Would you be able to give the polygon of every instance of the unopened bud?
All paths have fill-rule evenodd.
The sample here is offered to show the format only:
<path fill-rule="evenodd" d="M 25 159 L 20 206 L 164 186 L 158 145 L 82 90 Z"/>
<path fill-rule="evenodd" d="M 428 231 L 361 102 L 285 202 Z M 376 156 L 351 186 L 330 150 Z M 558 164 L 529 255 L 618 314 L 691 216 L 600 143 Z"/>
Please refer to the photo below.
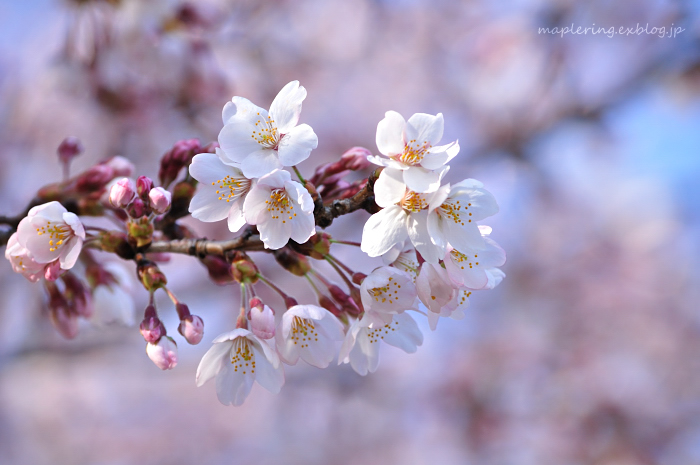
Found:
<path fill-rule="evenodd" d="M 112 205 L 117 208 L 126 208 L 134 198 L 136 189 L 134 182 L 128 178 L 122 178 L 113 185 L 110 190 L 109 200 Z"/>
<path fill-rule="evenodd" d="M 195 186 L 191 183 L 187 181 L 181 181 L 173 186 L 172 195 L 171 215 L 176 211 L 181 217 L 187 214 L 190 203 L 195 193 Z"/>
<path fill-rule="evenodd" d="M 139 265 L 137 271 L 143 285 L 149 291 L 153 291 L 166 285 L 167 283 L 167 279 L 160 269 L 154 264 L 150 262 L 144 265 Z"/>
<path fill-rule="evenodd" d="M 126 234 L 116 231 L 107 231 L 99 233 L 99 237 L 102 250 L 108 252 L 117 254 L 121 258 L 129 260 L 133 258 L 133 249 L 129 243 Z"/>
<path fill-rule="evenodd" d="M 351 298 L 338 286 L 332 283 L 328 288 L 332 298 L 336 301 L 342 305 Z"/>
<path fill-rule="evenodd" d="M 115 156 L 101 163 L 111 168 L 114 172 L 114 176 L 121 176 L 130 177 L 134 174 L 135 169 L 134 165 L 127 158 L 120 156 Z"/>
<path fill-rule="evenodd" d="M 65 271 L 61 269 L 59 260 L 58 259 L 54 261 L 47 264 L 44 268 L 44 276 L 47 281 L 54 281 L 60 277 Z"/>
<path fill-rule="evenodd" d="M 78 193 L 89 193 L 101 191 L 115 176 L 115 171 L 109 166 L 104 164 L 100 164 L 92 167 L 77 177 L 76 182 L 76 189 Z"/>
<path fill-rule="evenodd" d="M 298 305 L 298 301 L 294 298 L 290 296 L 285 296 L 284 300 L 286 308 L 288 309 L 294 306 Z"/>
<path fill-rule="evenodd" d="M 62 275 L 62 279 L 65 285 L 64 295 L 72 307 L 73 312 L 80 316 L 88 318 L 93 314 L 93 309 L 90 292 L 83 281 L 70 272 L 66 272 Z"/>
<path fill-rule="evenodd" d="M 363 281 L 367 276 L 366 274 L 359 272 L 355 272 L 352 276 L 352 282 L 358 285 L 361 285 Z"/>
<path fill-rule="evenodd" d="M 198 139 L 189 139 L 176 142 L 172 149 L 165 153 L 161 159 L 161 163 L 158 176 L 163 185 L 167 186 L 177 178 L 181 169 L 189 164 L 195 154 L 208 151 L 201 148 Z"/>
<path fill-rule="evenodd" d="M 371 165 L 367 157 L 373 154 L 369 150 L 363 147 L 353 147 L 345 152 L 341 157 L 341 161 L 343 161 L 345 169 L 352 170 L 363 170 Z"/>
<path fill-rule="evenodd" d="M 171 193 L 163 188 L 161 187 L 156 187 L 151 190 L 148 195 L 150 206 L 154 213 L 159 214 L 159 215 L 164 213 L 170 208 L 171 204 Z"/>
<path fill-rule="evenodd" d="M 145 316 L 140 325 L 140 331 L 146 342 L 151 343 L 155 343 L 166 334 L 165 329 L 162 323 L 155 314 L 155 308 L 149 304 L 146 311 L 146 315 L 150 313 L 149 310 L 152 309 L 152 314 L 151 316 Z"/>
<path fill-rule="evenodd" d="M 64 338 L 68 339 L 72 339 L 76 337 L 79 331 L 78 320 L 78 316 L 66 306 L 55 306 L 50 308 L 50 319 L 53 325 Z"/>
<path fill-rule="evenodd" d="M 84 151 L 83 146 L 79 139 L 75 137 L 66 137 L 60 144 L 57 150 L 58 155 L 61 162 L 65 164 L 69 163 L 72 159 Z"/>
<path fill-rule="evenodd" d="M 203 330 L 204 326 L 203 321 L 199 316 L 191 315 L 181 320 L 178 330 L 188 343 L 194 345 L 198 344 L 203 339 Z"/>
<path fill-rule="evenodd" d="M 261 303 L 258 298 L 259 303 L 251 308 L 249 316 L 251 331 L 257 336 L 262 339 L 269 339 L 275 336 L 275 322 L 274 313 L 270 307 Z"/>
<path fill-rule="evenodd" d="M 149 193 L 153 187 L 153 181 L 149 177 L 145 176 L 138 176 L 136 183 L 136 190 L 139 197 L 145 201 L 148 200 Z"/>
<path fill-rule="evenodd" d="M 217 256 L 209 255 L 201 259 L 200 260 L 207 269 L 210 278 L 216 285 L 224 285 L 233 282 L 233 277 L 231 273 L 231 266 L 222 258 Z"/>
<path fill-rule="evenodd" d="M 319 305 L 333 314 L 333 315 L 338 316 L 342 313 L 333 301 L 328 297 L 324 295 L 319 295 Z"/>
<path fill-rule="evenodd" d="M 126 210 L 129 216 L 133 218 L 140 218 L 147 214 L 147 207 L 145 203 L 142 199 L 137 197 L 129 204 Z"/>
<path fill-rule="evenodd" d="M 258 281 L 258 270 L 254 262 L 252 262 L 249 258 L 245 258 L 234 261 L 231 266 L 231 272 L 234 279 L 240 283 L 254 283 Z"/>
<path fill-rule="evenodd" d="M 164 336 L 156 343 L 148 343 L 146 349 L 147 354 L 157 367 L 163 370 L 169 370 L 173 368 L 177 365 L 178 358 L 177 353 L 177 346 L 174 340 L 168 336 Z"/>
<path fill-rule="evenodd" d="M 273 251 L 276 261 L 285 269 L 295 275 L 299 276 L 303 276 L 311 270 L 311 267 L 306 257 L 286 247 Z"/>
<path fill-rule="evenodd" d="M 146 216 L 144 216 L 137 220 L 128 221 L 127 228 L 129 237 L 135 239 L 137 247 L 142 247 L 152 243 L 152 236 L 154 229 L 153 225 Z"/>

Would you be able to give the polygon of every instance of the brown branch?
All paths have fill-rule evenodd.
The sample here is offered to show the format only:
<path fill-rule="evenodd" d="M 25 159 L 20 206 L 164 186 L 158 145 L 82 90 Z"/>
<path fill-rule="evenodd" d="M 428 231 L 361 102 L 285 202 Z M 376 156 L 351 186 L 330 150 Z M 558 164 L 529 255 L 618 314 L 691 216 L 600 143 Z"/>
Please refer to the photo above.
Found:
<path fill-rule="evenodd" d="M 228 252 L 235 251 L 264 251 L 264 245 L 257 235 L 248 237 L 242 236 L 232 240 L 220 241 L 215 241 L 204 239 L 180 239 L 168 241 L 157 241 L 152 243 L 149 247 L 144 250 L 148 253 L 157 253 L 164 252 L 185 254 L 202 258 L 208 255 L 213 255 L 225 257 Z"/>
<path fill-rule="evenodd" d="M 330 226 L 335 218 L 352 212 L 360 209 L 364 209 L 370 213 L 377 213 L 380 209 L 375 202 L 373 188 L 381 170 L 377 169 L 368 177 L 367 182 L 363 188 L 353 196 L 347 199 L 335 200 L 329 205 L 324 205 L 320 196 L 315 198 L 315 205 L 314 214 L 316 223 L 319 227 L 324 228 Z"/>

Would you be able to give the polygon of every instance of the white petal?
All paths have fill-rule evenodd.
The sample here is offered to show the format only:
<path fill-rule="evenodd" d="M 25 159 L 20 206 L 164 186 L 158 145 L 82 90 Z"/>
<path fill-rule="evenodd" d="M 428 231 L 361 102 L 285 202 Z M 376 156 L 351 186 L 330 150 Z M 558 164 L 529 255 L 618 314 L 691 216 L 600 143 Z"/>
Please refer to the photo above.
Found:
<path fill-rule="evenodd" d="M 483 238 L 480 233 L 478 227 L 474 221 L 465 220 L 463 224 L 454 222 L 450 217 L 442 218 L 442 228 L 449 243 L 458 250 L 482 249 L 485 247 Z"/>
<path fill-rule="evenodd" d="M 219 200 L 221 194 L 217 193 L 215 188 L 206 185 L 202 185 L 192 199 L 189 208 L 192 217 L 204 222 L 213 222 L 223 220 L 228 216 L 231 209 L 231 202 L 228 202 L 224 199 Z"/>
<path fill-rule="evenodd" d="M 228 216 L 227 224 L 230 231 L 235 233 L 241 229 L 246 223 L 244 215 L 242 210 L 240 200 L 232 203 Z"/>
<path fill-rule="evenodd" d="M 443 116 L 440 112 L 436 116 L 422 113 L 417 113 L 409 118 L 406 127 L 406 141 L 415 140 L 417 145 L 422 145 L 426 143 L 429 145 L 434 145 L 438 143 L 442 137 L 444 124 Z"/>
<path fill-rule="evenodd" d="M 406 123 L 403 117 L 398 113 L 394 111 L 387 111 L 384 118 L 378 123 L 376 137 L 376 143 L 378 148 L 381 153 L 388 156 L 393 155 L 402 154 L 404 149 L 404 144 L 403 133 Z"/>
<path fill-rule="evenodd" d="M 371 257 L 376 257 L 385 253 L 389 250 L 397 243 L 405 239 L 407 235 L 406 223 L 408 214 L 399 206 L 395 205 L 386 208 L 371 216 L 364 225 L 361 246 L 361 250 L 366 253 Z"/>
<path fill-rule="evenodd" d="M 263 241 L 265 248 L 276 250 L 285 246 L 288 242 L 291 236 L 292 225 L 290 221 L 281 222 L 283 221 L 280 219 L 270 219 L 270 220 L 257 225 L 260 235 L 260 239 Z"/>
<path fill-rule="evenodd" d="M 287 182 L 291 182 L 291 176 L 289 172 L 285 170 L 281 169 L 277 169 L 262 177 L 258 180 L 258 184 L 275 188 L 283 188 Z"/>
<path fill-rule="evenodd" d="M 63 222 L 70 226 L 76 236 L 84 240 L 86 236 L 84 227 L 82 223 L 77 215 L 71 212 L 65 212 L 62 216 Z"/>
<path fill-rule="evenodd" d="M 223 364 L 223 368 L 219 373 L 216 378 L 217 395 L 221 403 L 225 405 L 242 405 L 245 400 L 251 391 L 255 376 L 250 373 L 244 374 L 239 370 L 237 372 L 227 364 Z"/>
<path fill-rule="evenodd" d="M 430 171 L 418 166 L 414 166 L 403 172 L 403 179 L 407 187 L 411 190 L 421 193 L 436 192 L 440 187 L 441 179 L 449 170 L 449 164 L 435 171 Z"/>
<path fill-rule="evenodd" d="M 189 168 L 190 175 L 202 184 L 209 185 L 224 178 L 228 175 L 234 177 L 242 177 L 243 175 L 240 169 L 223 163 L 216 154 L 208 153 L 204 153 L 195 155 Z"/>
<path fill-rule="evenodd" d="M 281 134 L 287 134 L 298 122 L 302 107 L 302 102 L 306 97 L 307 93 L 304 87 L 299 85 L 299 81 L 292 81 L 283 87 L 272 102 L 269 113 L 271 118 Z"/>
<path fill-rule="evenodd" d="M 310 213 L 313 212 L 314 208 L 313 200 L 307 189 L 303 187 L 299 182 L 289 180 L 284 182 L 284 187 L 288 194 L 298 206 L 302 211 Z"/>
<path fill-rule="evenodd" d="M 201 360 L 197 369 L 195 382 L 198 387 L 202 386 L 207 381 L 217 375 L 224 363 L 228 363 L 228 354 L 231 348 L 231 344 L 226 342 L 221 343 L 215 343 L 205 354 Z"/>
<path fill-rule="evenodd" d="M 220 132 L 218 138 L 223 154 L 222 160 L 226 163 L 241 163 L 253 152 L 260 150 L 262 147 L 253 136 L 256 131 L 256 126 L 247 121 L 240 120 L 235 117 L 230 123 L 225 125 Z"/>
<path fill-rule="evenodd" d="M 59 259 L 60 264 L 61 268 L 66 270 L 72 268 L 75 264 L 79 256 L 83 243 L 83 241 L 80 237 L 74 236 L 63 246 Z"/>
<path fill-rule="evenodd" d="M 403 181 L 403 172 L 392 168 L 385 168 L 381 173 L 374 186 L 375 202 L 381 207 L 388 207 L 401 201 L 406 193 L 406 186 Z"/>
<path fill-rule="evenodd" d="M 486 272 L 488 280 L 486 285 L 483 289 L 492 289 L 496 287 L 506 276 L 504 272 L 498 268 L 487 269 Z"/>
<path fill-rule="evenodd" d="M 291 129 L 279 142 L 278 148 L 279 158 L 283 166 L 293 166 L 307 159 L 310 155 L 311 151 L 318 146 L 318 139 L 312 128 L 306 124 L 302 124 Z"/>
<path fill-rule="evenodd" d="M 226 103 L 222 112 L 222 119 L 224 125 L 228 124 L 233 117 L 250 122 L 253 124 L 258 120 L 260 115 L 265 120 L 267 116 L 267 111 L 264 109 L 255 105 L 246 98 L 234 96 L 231 101 Z"/>
<path fill-rule="evenodd" d="M 275 170 L 282 167 L 276 151 L 271 149 L 263 149 L 250 153 L 249 156 L 240 164 L 244 175 L 248 178 L 258 178 L 268 174 Z"/>
<path fill-rule="evenodd" d="M 414 353 L 418 346 L 422 345 L 423 340 L 423 336 L 418 326 L 408 312 L 405 312 L 394 316 L 391 326 L 396 331 L 389 331 L 383 339 L 386 343 L 399 348 L 408 353 Z"/>
<path fill-rule="evenodd" d="M 270 188 L 259 183 L 246 195 L 243 205 L 243 209 L 245 220 L 248 224 L 256 225 L 265 221 L 270 215 L 267 209 L 266 201 L 270 200 Z"/>
<path fill-rule="evenodd" d="M 300 210 L 294 218 L 286 220 L 291 223 L 291 229 L 290 238 L 300 244 L 302 244 L 309 240 L 316 232 L 315 225 L 315 218 L 312 213 L 306 213 Z"/>
<path fill-rule="evenodd" d="M 438 263 L 439 260 L 444 257 L 446 244 L 442 243 L 434 244 L 428 231 L 428 214 L 427 209 L 419 212 L 413 213 L 409 216 L 407 223 L 408 234 L 411 241 L 416 249 L 427 262 L 434 263 Z"/>
<path fill-rule="evenodd" d="M 254 359 L 256 363 L 255 373 L 257 382 L 263 387 L 272 393 L 275 394 L 279 393 L 284 382 L 284 373 L 282 365 L 278 364 L 276 368 L 265 356 L 263 352 L 254 347 L 252 348 L 255 355 Z"/>

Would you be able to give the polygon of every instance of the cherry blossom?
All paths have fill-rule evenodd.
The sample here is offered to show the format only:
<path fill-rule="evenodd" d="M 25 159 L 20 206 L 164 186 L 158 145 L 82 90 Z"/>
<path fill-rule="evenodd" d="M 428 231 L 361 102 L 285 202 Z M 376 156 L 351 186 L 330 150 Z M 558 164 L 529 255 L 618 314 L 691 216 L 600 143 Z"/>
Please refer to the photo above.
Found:
<path fill-rule="evenodd" d="M 45 265 L 35 261 L 27 249 L 21 246 L 18 241 L 18 233 L 13 233 L 10 237 L 7 244 L 5 252 L 5 258 L 10 261 L 12 267 L 14 272 L 22 274 L 27 279 L 31 282 L 37 282 L 44 274 Z"/>
<path fill-rule="evenodd" d="M 219 135 L 219 140 L 222 150 L 222 160 L 226 163 L 238 164 L 247 178 L 258 178 L 284 166 L 293 166 L 308 158 L 311 151 L 317 147 L 318 139 L 312 128 L 306 124 L 297 125 L 300 115 L 303 101 L 307 94 L 305 88 L 299 85 L 299 81 L 291 81 L 281 90 L 272 102 L 269 112 L 255 105 L 247 99 L 237 96 L 225 105 L 222 114 L 224 126 Z"/>
<path fill-rule="evenodd" d="M 167 336 L 163 336 L 155 343 L 147 343 L 146 350 L 148 356 L 156 366 L 163 370 L 169 370 L 175 368 L 178 361 L 177 346 L 174 340 Z"/>
<path fill-rule="evenodd" d="M 335 356 L 335 341 L 343 341 L 343 327 L 339 320 L 326 309 L 313 305 L 295 305 L 288 309 L 284 314 L 277 333 L 276 342 L 280 358 L 286 363 L 292 365 L 296 364 L 299 358 L 314 366 L 321 368 L 326 368 Z"/>
<path fill-rule="evenodd" d="M 444 260 L 446 270 L 453 282 L 470 289 L 489 289 L 495 287 L 505 276 L 501 270 L 496 268 L 505 264 L 506 258 L 505 251 L 494 241 L 487 237 L 483 237 L 484 247 L 477 249 L 473 248 L 463 249 L 449 248 Z"/>
<path fill-rule="evenodd" d="M 408 353 L 414 353 L 423 341 L 423 336 L 414 319 L 406 312 L 405 312 L 393 315 L 391 321 L 384 324 L 369 321 L 366 315 L 361 319 L 354 322 L 348 330 L 340 350 L 339 363 L 350 363 L 353 369 L 362 376 L 376 371 L 379 363 L 379 351 L 380 341 L 399 348 Z"/>
<path fill-rule="evenodd" d="M 291 180 L 291 176 L 289 172 L 282 170 L 276 170 L 260 178 L 248 194 L 245 199 L 243 208 L 246 222 L 257 226 L 265 248 L 278 249 L 286 245 L 290 238 L 299 243 L 304 243 L 315 234 L 315 220 L 313 214 L 314 204 L 307 190 L 299 183 Z"/>
<path fill-rule="evenodd" d="M 81 250 L 85 235 L 84 227 L 76 215 L 68 211 L 59 202 L 53 201 L 32 208 L 24 219 L 20 223 L 17 230 L 17 242 L 28 251 L 37 263 L 48 263 L 58 259 L 62 269 L 69 269 L 73 267 Z"/>
<path fill-rule="evenodd" d="M 416 309 L 416 289 L 410 274 L 394 267 L 385 266 L 376 269 L 363 280 L 360 289 L 361 301 L 366 313 L 366 317 L 372 321 L 387 323 L 391 321 L 392 315 L 404 312 L 409 309 Z"/>
<path fill-rule="evenodd" d="M 462 319 L 464 315 L 463 311 L 468 307 L 469 303 L 468 298 L 472 291 L 461 288 L 454 283 L 445 269 L 441 266 L 425 262 L 421 265 L 419 274 L 416 280 L 417 293 L 420 300 L 428 309 L 427 313 L 429 324 L 432 330 L 436 329 L 439 317 L 450 317 L 454 319 Z"/>
<path fill-rule="evenodd" d="M 379 151 L 388 158 L 373 156 L 367 158 L 373 163 L 386 167 L 379 179 L 388 176 L 397 177 L 413 191 L 421 193 L 436 191 L 440 186 L 440 181 L 449 168 L 446 163 L 459 153 L 459 145 L 457 141 L 443 146 L 433 146 L 441 140 L 443 134 L 444 122 L 442 114 L 432 115 L 421 113 L 416 113 L 407 121 L 398 113 L 394 111 L 387 111 L 384 119 L 379 122 L 376 135 L 376 141 Z"/>
<path fill-rule="evenodd" d="M 244 176 L 241 170 L 237 167 L 225 164 L 220 159 L 221 150 L 217 148 L 217 154 L 203 153 L 194 156 L 189 169 L 191 176 L 201 183 L 198 191 L 191 200 L 189 210 L 193 217 L 205 222 L 214 222 L 228 218 L 228 227 L 231 232 L 237 232 L 245 223 L 242 206 L 243 200 L 250 190 L 253 182 Z"/>
<path fill-rule="evenodd" d="M 223 405 L 241 405 L 249 394 L 255 381 L 269 391 L 275 394 L 279 392 L 284 382 L 284 371 L 277 353 L 265 341 L 260 339 L 248 330 L 240 328 L 220 335 L 214 339 L 213 345 L 201 360 L 196 373 L 196 383 L 198 387 L 210 379 L 216 377 L 217 396 Z"/>

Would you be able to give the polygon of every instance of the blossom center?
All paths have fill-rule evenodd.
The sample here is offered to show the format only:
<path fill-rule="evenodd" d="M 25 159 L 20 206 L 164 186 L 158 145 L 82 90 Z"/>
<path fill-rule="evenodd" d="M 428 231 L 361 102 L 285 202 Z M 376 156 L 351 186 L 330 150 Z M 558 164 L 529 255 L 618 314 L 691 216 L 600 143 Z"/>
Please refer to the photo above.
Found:
<path fill-rule="evenodd" d="M 237 177 L 228 175 L 222 179 L 212 182 L 212 186 L 217 187 L 216 193 L 219 194 L 218 200 L 223 200 L 227 202 L 234 201 L 247 193 L 252 182 L 248 179 L 243 177 Z"/>
<path fill-rule="evenodd" d="M 270 199 L 265 201 L 268 212 L 270 212 L 272 219 L 281 219 L 283 224 L 288 220 L 292 220 L 297 214 L 293 212 L 294 206 L 285 189 L 272 189 L 270 192 Z"/>
<path fill-rule="evenodd" d="M 453 261 L 457 265 L 464 270 L 468 266 L 470 270 L 479 265 L 478 259 L 478 254 L 474 254 L 474 259 L 472 259 L 470 255 L 463 254 L 455 249 L 451 250 L 451 257 Z"/>
<path fill-rule="evenodd" d="M 427 140 L 421 143 L 414 139 L 404 144 L 404 152 L 398 156 L 398 160 L 403 163 L 412 166 L 419 165 L 428 151 L 432 147 Z"/>
<path fill-rule="evenodd" d="M 255 124 L 255 128 L 251 136 L 255 140 L 266 149 L 272 149 L 276 150 L 278 147 L 279 141 L 281 137 L 275 124 L 275 122 L 269 115 L 264 118 L 260 117 L 260 113 L 258 113 L 259 118 Z"/>
<path fill-rule="evenodd" d="M 254 374 L 256 366 L 255 356 L 248 339 L 244 337 L 237 337 L 233 342 L 231 361 L 235 372 L 241 370 L 243 374 L 249 373 Z"/>
<path fill-rule="evenodd" d="M 429 205 L 424 194 L 422 194 L 409 190 L 404 196 L 400 203 L 403 208 L 411 212 L 417 212 L 428 208 Z"/>
<path fill-rule="evenodd" d="M 47 221 L 46 225 L 35 229 L 39 237 L 48 233 L 49 241 L 48 243 L 50 252 L 55 252 L 60 246 L 64 244 L 64 241 L 70 237 L 72 233 L 72 228 L 66 224 L 51 224 L 51 221 Z"/>
<path fill-rule="evenodd" d="M 373 297 L 376 302 L 384 303 L 388 300 L 390 304 L 394 304 L 394 300 L 398 300 L 398 293 L 401 286 L 393 277 L 389 277 L 386 285 L 384 286 L 372 288 L 368 291 L 371 297 Z"/>
<path fill-rule="evenodd" d="M 294 316 L 291 327 L 291 338 L 295 345 L 300 343 L 300 348 L 307 348 L 312 340 L 314 341 L 318 341 L 318 332 L 316 331 L 314 322 L 310 319 L 302 318 L 298 316 Z"/>
<path fill-rule="evenodd" d="M 472 221 L 471 217 L 472 213 L 467 211 L 472 204 L 470 202 L 466 205 L 461 205 L 459 200 L 456 201 L 448 200 L 439 207 L 438 211 L 441 217 L 446 218 L 457 224 L 464 225 L 464 220 L 465 218 L 470 224 Z M 467 214 L 463 220 L 462 216 L 465 214 Z"/>
<path fill-rule="evenodd" d="M 391 331 L 395 331 L 398 324 L 397 320 L 385 325 L 378 328 L 368 328 L 367 333 L 368 338 L 370 343 L 374 343 L 381 339 L 384 339 L 385 334 L 386 336 Z"/>

